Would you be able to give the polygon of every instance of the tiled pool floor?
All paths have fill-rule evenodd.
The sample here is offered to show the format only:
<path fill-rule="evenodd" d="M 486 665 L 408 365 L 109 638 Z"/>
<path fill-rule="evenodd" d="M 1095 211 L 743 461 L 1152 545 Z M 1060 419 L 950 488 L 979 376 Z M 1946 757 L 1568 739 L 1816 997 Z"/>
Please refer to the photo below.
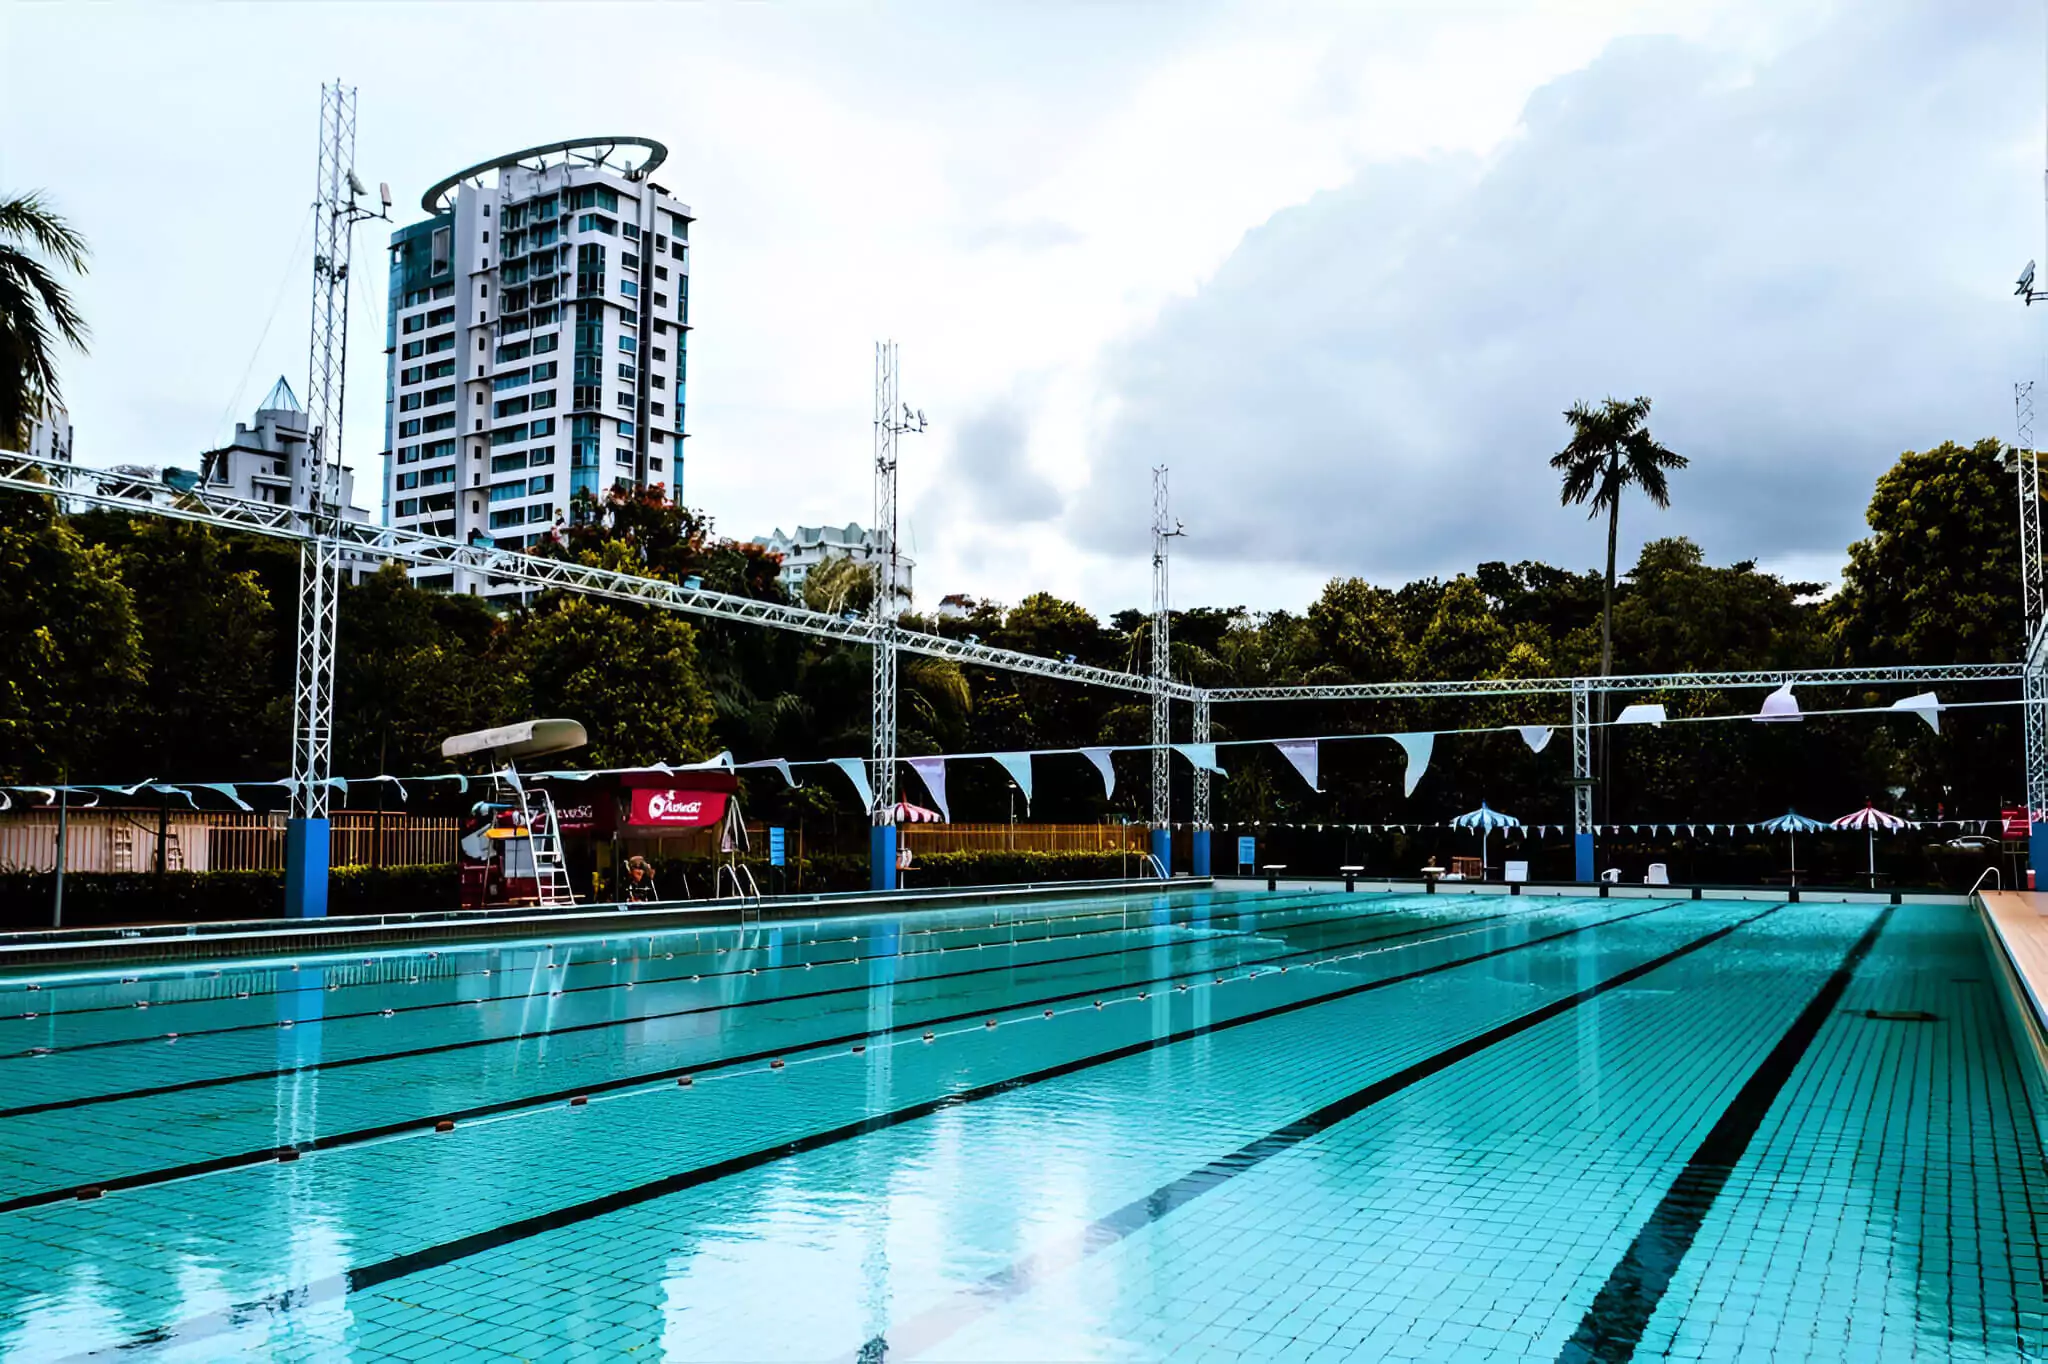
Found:
<path fill-rule="evenodd" d="M 1971 911 L 1939 907 L 1202 892 L 644 936 L 362 957 L 0 983 L 0 1352 L 33 1359 L 105 1350 L 161 1358 L 1214 1359 L 2025 1358 L 2048 1351 L 2038 1220 L 2048 1188 L 2025 1088 Z"/>

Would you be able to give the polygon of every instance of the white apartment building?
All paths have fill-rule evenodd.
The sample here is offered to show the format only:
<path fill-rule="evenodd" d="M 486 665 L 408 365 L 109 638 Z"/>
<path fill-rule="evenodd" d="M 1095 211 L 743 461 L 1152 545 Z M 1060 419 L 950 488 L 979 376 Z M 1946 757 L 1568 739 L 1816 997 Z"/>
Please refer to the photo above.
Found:
<path fill-rule="evenodd" d="M 281 505 L 297 505 L 304 495 L 294 488 L 295 477 L 308 477 L 308 416 L 286 379 L 281 376 L 260 404 L 250 425 L 238 422 L 230 445 L 202 453 L 199 481 L 206 489 L 242 499 Z M 347 519 L 367 524 L 370 513 L 354 504 L 354 473 L 346 467 L 328 463 L 325 472 L 324 501 L 341 507 Z M 345 578 L 353 581 L 376 571 L 377 560 L 345 553 L 342 566 Z"/>
<path fill-rule="evenodd" d="M 34 458 L 68 463 L 73 461 L 73 433 L 67 410 L 60 406 L 53 404 L 47 406 L 42 415 L 30 424 L 26 454 Z"/>
<path fill-rule="evenodd" d="M 469 168 L 430 190 L 421 203 L 433 217 L 395 232 L 391 242 L 384 523 L 469 542 L 485 537 L 502 548 L 526 549 L 569 520 L 575 493 L 662 484 L 682 497 L 690 210 L 648 177 L 667 155 L 660 144 L 641 139 L 600 139 L 533 148 Z M 522 588 L 422 569 L 420 583 L 470 593 L 518 593 Z M 637 164 L 614 159 L 620 147 L 648 152 Z"/>
<path fill-rule="evenodd" d="M 878 565 L 888 552 L 888 533 L 867 530 L 855 522 L 840 526 L 797 526 L 793 536 L 777 527 L 769 537 L 755 537 L 752 543 L 782 557 L 781 578 L 794 598 L 801 598 L 805 581 L 812 569 L 832 558 L 849 558 L 861 563 Z M 914 561 L 906 556 L 897 559 L 896 592 L 899 610 L 907 610 L 911 604 Z"/>

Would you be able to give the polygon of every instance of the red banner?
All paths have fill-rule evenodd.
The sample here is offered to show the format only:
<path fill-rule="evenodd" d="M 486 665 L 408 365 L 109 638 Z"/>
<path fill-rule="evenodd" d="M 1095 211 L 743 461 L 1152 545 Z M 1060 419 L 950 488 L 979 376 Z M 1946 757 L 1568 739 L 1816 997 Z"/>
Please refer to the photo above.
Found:
<path fill-rule="evenodd" d="M 691 829 L 715 826 L 723 819 L 729 797 L 727 793 L 701 790 L 680 790 L 660 788 L 640 788 L 632 790 L 629 823 L 637 827 Z"/>

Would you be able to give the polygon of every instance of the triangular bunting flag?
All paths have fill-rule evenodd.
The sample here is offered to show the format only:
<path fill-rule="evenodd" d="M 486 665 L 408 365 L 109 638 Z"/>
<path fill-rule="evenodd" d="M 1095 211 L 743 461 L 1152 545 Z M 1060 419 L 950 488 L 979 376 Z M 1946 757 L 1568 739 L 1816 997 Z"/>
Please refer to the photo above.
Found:
<path fill-rule="evenodd" d="M 1552 738 L 1554 731 L 1552 726 L 1524 725 L 1517 728 L 1525 743 L 1531 751 L 1539 753 L 1543 751 Z"/>
<path fill-rule="evenodd" d="M 950 811 L 946 794 L 945 758 L 934 756 L 906 759 L 907 765 L 918 774 L 931 796 L 934 806 L 944 821 L 950 823 Z"/>
<path fill-rule="evenodd" d="M 1080 753 L 1094 764 L 1103 779 L 1105 800 L 1114 795 L 1115 777 L 1112 761 L 1112 750 L 1107 747 L 1081 748 Z"/>
<path fill-rule="evenodd" d="M 1938 734 L 1940 733 L 1940 715 L 1941 705 L 1936 694 L 1932 692 L 1925 692 L 1894 702 L 1891 709 L 1916 713 Z"/>
<path fill-rule="evenodd" d="M 1758 714 L 1751 718 L 1757 722 L 1770 723 L 1797 722 L 1803 719 L 1796 698 L 1793 693 L 1793 683 L 1787 682 L 1769 694 L 1765 699 Z"/>
<path fill-rule="evenodd" d="M 863 809 L 872 813 L 874 805 L 874 795 L 868 779 L 865 761 L 857 758 L 834 758 L 829 763 L 844 773 L 854 786 Z"/>
<path fill-rule="evenodd" d="M 1402 747 L 1407 759 L 1404 780 L 1404 796 L 1411 796 L 1428 767 L 1432 754 L 1435 732 L 1413 732 L 1387 735 Z"/>
<path fill-rule="evenodd" d="M 1274 747 L 1285 757 L 1314 791 L 1320 792 L 1319 777 L 1319 744 L 1313 740 L 1290 740 L 1275 743 Z"/>
<path fill-rule="evenodd" d="M 1616 717 L 1613 723 L 1617 725 L 1628 725 L 1647 724 L 1653 726 L 1661 726 L 1667 718 L 1665 707 L 1661 704 L 1650 703 L 1628 705 Z"/>
<path fill-rule="evenodd" d="M 1021 793 L 1028 813 L 1032 797 L 1032 777 L 1031 754 L 1027 752 L 1010 752 L 990 755 L 1008 774 L 1017 785 Z"/>
<path fill-rule="evenodd" d="M 1219 775 L 1227 775 L 1217 762 L 1216 744 L 1211 743 L 1171 744 L 1173 749 L 1187 759 L 1197 770 L 1212 772 Z"/>

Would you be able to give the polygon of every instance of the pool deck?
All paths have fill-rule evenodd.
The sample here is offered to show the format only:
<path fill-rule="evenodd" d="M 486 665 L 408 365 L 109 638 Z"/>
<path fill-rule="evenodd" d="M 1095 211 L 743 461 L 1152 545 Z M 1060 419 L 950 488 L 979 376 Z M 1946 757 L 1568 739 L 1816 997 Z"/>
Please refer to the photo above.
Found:
<path fill-rule="evenodd" d="M 1987 925 L 2002 950 L 2007 965 L 2037 1021 L 2048 1019 L 2042 1005 L 2048 1000 L 2048 893 L 2028 891 L 1981 891 Z"/>

